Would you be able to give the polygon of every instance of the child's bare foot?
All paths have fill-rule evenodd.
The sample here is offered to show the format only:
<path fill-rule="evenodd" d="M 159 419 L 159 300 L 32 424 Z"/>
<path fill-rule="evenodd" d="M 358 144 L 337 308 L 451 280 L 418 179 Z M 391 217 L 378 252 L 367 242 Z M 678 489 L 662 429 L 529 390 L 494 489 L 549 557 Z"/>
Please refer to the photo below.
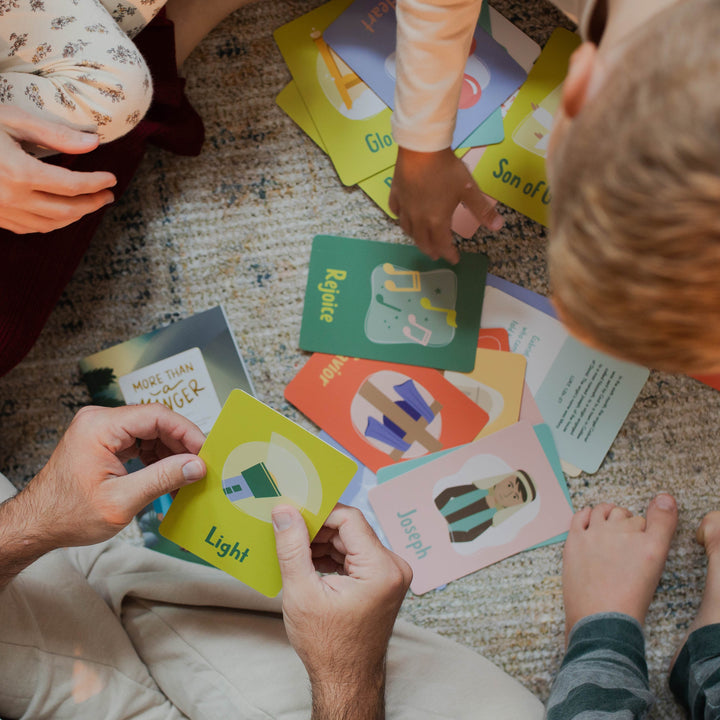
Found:
<path fill-rule="evenodd" d="M 662 493 L 652 500 L 647 511 L 647 519 L 633 515 L 626 509 L 610 504 L 601 504 L 594 508 L 586 508 L 574 515 L 564 551 L 563 583 L 566 618 L 566 639 L 576 622 L 585 617 L 600 612 L 618 612 L 627 614 L 643 623 L 653 595 L 661 577 L 677 522 L 677 506 L 673 496 Z M 718 527 L 718 539 L 720 545 L 720 521 Z"/>

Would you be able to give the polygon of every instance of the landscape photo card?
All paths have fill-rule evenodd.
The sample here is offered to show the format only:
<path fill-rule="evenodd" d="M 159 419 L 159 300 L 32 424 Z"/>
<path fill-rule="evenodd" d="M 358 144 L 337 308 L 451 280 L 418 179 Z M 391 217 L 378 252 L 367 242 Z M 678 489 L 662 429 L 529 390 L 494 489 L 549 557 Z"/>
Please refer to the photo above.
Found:
<path fill-rule="evenodd" d="M 474 367 L 488 257 L 477 253 L 463 253 L 459 263 L 452 265 L 443 260 L 433 261 L 413 246 L 323 235 L 315 236 L 312 246 L 299 345 L 304 350 L 338 354 L 468 372 Z"/>
<path fill-rule="evenodd" d="M 589 473 L 596 473 L 649 375 L 647 368 L 621 361 L 584 345 L 570 335 L 563 325 L 547 311 L 552 309 L 548 299 L 500 278 L 488 275 L 483 310 L 482 325 L 504 327 L 508 331 L 511 350 L 527 357 L 526 382 L 545 422 L 551 427 L 561 459 Z"/>
<path fill-rule="evenodd" d="M 222 306 L 210 309 L 172 323 L 86 357 L 80 361 L 81 376 L 89 388 L 93 404 L 107 406 L 159 402 L 190 420 L 207 434 L 214 423 L 231 391 L 236 388 L 255 394 L 252 382 Z M 171 495 L 163 495 L 144 508 L 136 518 L 146 547 L 176 557 L 195 562 L 201 562 L 198 558 L 160 535 L 157 529 L 172 501 Z M 142 467 L 140 461 L 136 459 L 127 463 L 128 472 Z"/>
<path fill-rule="evenodd" d="M 305 520 L 312 540 L 357 471 L 357 465 L 347 456 L 246 393 L 236 389 L 230 395 L 199 453 L 208 468 L 205 478 L 179 490 L 160 527 L 162 535 L 267 596 L 276 596 L 282 584 L 276 552 L 271 512 L 278 504 L 291 504 L 299 509 Z"/>
<path fill-rule="evenodd" d="M 274 33 L 274 37 L 327 152 L 343 184 L 352 185 L 393 165 L 396 159 L 397 147 L 392 136 L 390 120 L 391 110 L 342 60 L 327 44 L 324 38 L 325 29 L 347 6 L 351 0 L 333 0 L 280 27 Z"/>
<path fill-rule="evenodd" d="M 421 456 L 466 443 L 474 439 L 488 422 L 488 414 L 449 382 L 435 369 L 335 355 L 314 353 L 284 390 L 286 399 L 373 472 L 386 465 Z"/>
<path fill-rule="evenodd" d="M 490 436 L 458 448 L 377 486 L 369 492 L 370 502 L 393 549 L 411 565 L 414 574 L 411 589 L 419 595 L 568 531 L 573 511 L 532 425 L 525 423 L 517 423 Z"/>
<path fill-rule="evenodd" d="M 393 108 L 396 75 L 395 57 L 397 21 L 393 3 L 379 3 L 375 0 L 354 0 L 324 32 L 324 37 L 329 45 L 357 75 L 361 77 L 386 105 Z M 456 148 L 494 112 L 525 80 L 526 72 L 500 44 L 478 25 L 475 30 L 468 58 L 464 69 L 463 82 L 451 148 Z"/>

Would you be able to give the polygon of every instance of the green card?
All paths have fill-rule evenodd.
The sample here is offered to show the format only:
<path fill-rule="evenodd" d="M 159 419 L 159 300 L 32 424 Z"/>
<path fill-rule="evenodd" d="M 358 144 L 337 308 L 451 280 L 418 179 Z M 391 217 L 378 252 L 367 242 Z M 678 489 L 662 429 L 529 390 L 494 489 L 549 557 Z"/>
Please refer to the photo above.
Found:
<path fill-rule="evenodd" d="M 397 149 L 391 131 L 391 111 L 357 76 L 324 41 L 322 33 L 350 4 L 353 0 L 332 0 L 326 4 L 277 29 L 274 36 L 315 126 L 342 182 L 346 185 L 352 185 L 395 164 Z"/>
<path fill-rule="evenodd" d="M 550 132 L 556 112 L 559 108 L 563 83 L 567 70 L 569 57 L 582 41 L 577 35 L 559 27 L 552 35 L 534 66 L 505 118 L 505 141 L 488 148 L 473 172 L 474 177 L 484 192 L 542 224 L 547 225 L 550 197 L 545 166 L 545 160 Z"/>
<path fill-rule="evenodd" d="M 345 455 L 241 390 L 233 390 L 199 453 L 207 467 L 207 475 L 203 480 L 181 489 L 172 503 L 160 527 L 160 534 L 268 596 L 275 596 L 282 588 L 270 512 L 277 504 L 292 504 L 300 510 L 308 526 L 310 537 L 314 537 L 357 470 L 357 465 Z"/>
<path fill-rule="evenodd" d="M 330 236 L 316 236 L 312 247 L 299 346 L 305 350 L 467 372 L 474 368 L 488 259 L 482 254 L 464 253 L 456 266 L 442 260 L 434 261 L 412 246 Z"/>

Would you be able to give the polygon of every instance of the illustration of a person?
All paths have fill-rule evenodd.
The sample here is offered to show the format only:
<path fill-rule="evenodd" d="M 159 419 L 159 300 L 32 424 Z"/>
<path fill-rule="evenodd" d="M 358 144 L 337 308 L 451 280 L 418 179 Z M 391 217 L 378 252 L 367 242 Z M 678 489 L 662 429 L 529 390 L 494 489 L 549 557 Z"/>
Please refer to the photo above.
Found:
<path fill-rule="evenodd" d="M 450 539 L 453 543 L 472 541 L 492 526 L 497 526 L 523 507 L 535 500 L 537 493 L 534 483 L 528 474 L 521 469 L 504 475 L 489 487 L 487 477 L 469 484 L 451 486 L 441 491 L 435 498 L 434 502 L 448 524 Z"/>

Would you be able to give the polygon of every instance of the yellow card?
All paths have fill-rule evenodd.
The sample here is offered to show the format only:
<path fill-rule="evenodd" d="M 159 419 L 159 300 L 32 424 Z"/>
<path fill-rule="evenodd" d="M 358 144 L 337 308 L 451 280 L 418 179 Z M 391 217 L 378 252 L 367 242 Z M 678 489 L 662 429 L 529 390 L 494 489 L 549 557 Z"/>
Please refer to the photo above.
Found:
<path fill-rule="evenodd" d="M 445 371 L 445 377 L 484 410 L 489 415 L 489 421 L 475 439 L 479 439 L 518 422 L 524 385 L 524 381 L 527 362 L 525 356 L 515 353 L 479 348 L 476 352 L 476 362 L 473 371 L 467 374 Z"/>
<path fill-rule="evenodd" d="M 484 192 L 542 224 L 547 226 L 550 195 L 545 166 L 545 160 L 550 133 L 556 112 L 560 104 L 563 83 L 567 70 L 569 57 L 582 41 L 577 35 L 559 27 L 552 35 L 519 92 L 504 120 L 505 138 L 503 142 L 488 147 L 473 172 L 474 177 Z"/>
<path fill-rule="evenodd" d="M 312 539 L 357 471 L 356 463 L 326 443 L 241 390 L 233 389 L 199 454 L 207 465 L 207 475 L 203 480 L 181 489 L 172 503 L 159 529 L 162 535 L 267 596 L 277 595 L 282 586 L 270 511 L 278 504 L 292 504 L 302 512 Z"/>
<path fill-rule="evenodd" d="M 346 185 L 353 185 L 393 165 L 397 154 L 397 147 L 392 137 L 390 120 L 392 112 L 323 40 L 323 31 L 351 4 L 352 0 L 333 0 L 277 29 L 273 35 L 292 75 L 304 103 L 342 182 Z"/>

